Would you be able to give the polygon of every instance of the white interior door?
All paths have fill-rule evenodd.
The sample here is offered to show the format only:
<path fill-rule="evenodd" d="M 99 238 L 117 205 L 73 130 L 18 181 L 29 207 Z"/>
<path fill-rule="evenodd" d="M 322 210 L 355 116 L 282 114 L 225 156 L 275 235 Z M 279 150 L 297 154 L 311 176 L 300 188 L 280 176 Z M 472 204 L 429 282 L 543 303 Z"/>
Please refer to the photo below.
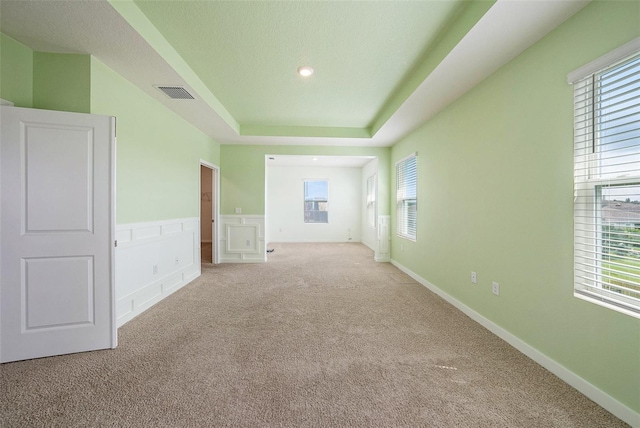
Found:
<path fill-rule="evenodd" d="M 115 119 L 111 117 L 1 106 L 0 115 L 0 199 L 0 362 L 4 362 L 114 347 L 118 344 L 115 317 L 113 273 Z"/>

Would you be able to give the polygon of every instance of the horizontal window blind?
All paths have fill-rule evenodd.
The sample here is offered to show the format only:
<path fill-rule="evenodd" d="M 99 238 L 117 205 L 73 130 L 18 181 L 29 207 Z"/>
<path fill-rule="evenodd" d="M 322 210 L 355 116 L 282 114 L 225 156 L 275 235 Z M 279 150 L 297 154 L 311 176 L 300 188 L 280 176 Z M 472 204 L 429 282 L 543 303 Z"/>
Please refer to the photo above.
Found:
<path fill-rule="evenodd" d="M 600 302 L 640 317 L 640 54 L 588 76 L 574 84 L 574 164 L 575 168 L 574 239 L 574 274 L 576 295 Z"/>
<path fill-rule="evenodd" d="M 366 184 L 366 204 L 367 218 L 367 222 L 370 227 L 375 227 L 376 219 L 375 221 L 376 213 L 376 174 L 371 175 L 373 176 L 368 177 Z"/>
<path fill-rule="evenodd" d="M 412 155 L 396 163 L 396 199 L 397 205 L 396 209 L 397 227 L 397 235 L 413 240 L 416 240 L 417 228 L 417 160 L 416 155 Z"/>

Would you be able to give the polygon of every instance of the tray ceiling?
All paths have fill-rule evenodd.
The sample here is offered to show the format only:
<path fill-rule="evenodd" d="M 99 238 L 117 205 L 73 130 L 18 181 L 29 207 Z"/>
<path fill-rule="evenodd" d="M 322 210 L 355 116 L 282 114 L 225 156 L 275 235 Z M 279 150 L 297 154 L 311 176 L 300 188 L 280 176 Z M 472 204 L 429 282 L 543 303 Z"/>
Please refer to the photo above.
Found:
<path fill-rule="evenodd" d="M 0 1 L 0 31 L 37 51 L 84 53 L 94 56 L 222 144 L 295 144 L 373 146 L 391 145 L 586 5 L 585 1 L 410 1 L 152 1 L 142 0 L 15 1 Z M 158 85 L 183 86 L 196 100 L 172 100 L 156 89 Z M 306 79 L 295 72 L 303 64 L 314 68 L 314 74 Z"/>

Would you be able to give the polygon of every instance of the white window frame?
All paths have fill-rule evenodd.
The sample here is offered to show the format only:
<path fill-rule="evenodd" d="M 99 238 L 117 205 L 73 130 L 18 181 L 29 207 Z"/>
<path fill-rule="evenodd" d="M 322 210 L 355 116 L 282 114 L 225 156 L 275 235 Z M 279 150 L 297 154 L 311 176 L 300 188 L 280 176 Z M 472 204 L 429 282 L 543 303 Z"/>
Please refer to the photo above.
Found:
<path fill-rule="evenodd" d="M 626 142 L 632 150 L 626 149 L 621 150 L 613 146 L 605 150 L 598 149 L 609 144 L 606 140 L 601 142 L 600 128 L 596 113 L 607 108 L 600 104 L 600 76 L 623 67 L 640 57 L 640 37 L 569 74 L 568 82 L 574 86 L 574 154 L 574 296 L 640 319 L 640 292 L 634 292 L 633 287 L 640 283 L 640 277 L 627 283 L 628 267 L 634 268 L 633 259 L 628 263 L 620 262 L 621 257 L 611 255 L 612 242 L 616 241 L 608 230 L 608 238 L 604 238 L 603 205 L 602 192 L 609 188 L 614 195 L 616 189 L 622 190 L 623 186 L 640 187 L 640 163 L 636 160 L 640 152 L 640 138 L 631 136 Z M 616 165 L 624 165 L 623 173 L 616 176 L 611 171 L 612 158 L 616 158 Z M 616 104 L 632 111 L 635 106 L 627 107 L 627 101 Z M 628 90 L 636 92 L 635 85 Z M 620 221 L 607 224 L 616 225 Z"/>
<path fill-rule="evenodd" d="M 417 184 L 418 180 L 417 163 L 417 153 L 413 153 L 408 156 L 396 162 L 395 166 L 396 174 L 396 232 L 397 236 L 413 241 L 417 241 L 417 211 L 418 203 Z M 411 185 L 416 187 L 414 192 L 408 189 Z M 414 210 L 409 209 L 411 205 L 410 201 L 413 201 Z M 410 175 L 406 177 L 407 168 L 409 168 Z M 413 221 L 413 226 L 410 225 Z"/>
<path fill-rule="evenodd" d="M 373 173 L 370 177 L 367 178 L 366 187 L 366 207 L 367 223 L 369 227 L 376 228 L 376 210 L 377 188 L 377 174 Z"/>

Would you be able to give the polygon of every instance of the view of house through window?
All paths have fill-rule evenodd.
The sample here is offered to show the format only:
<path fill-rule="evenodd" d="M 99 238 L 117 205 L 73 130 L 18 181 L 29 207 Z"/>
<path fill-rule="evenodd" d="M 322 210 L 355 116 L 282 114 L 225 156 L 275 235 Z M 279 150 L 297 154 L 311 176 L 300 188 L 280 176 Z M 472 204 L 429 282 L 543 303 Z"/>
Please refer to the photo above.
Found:
<path fill-rule="evenodd" d="M 304 223 L 328 223 L 328 180 L 304 180 Z"/>
<path fill-rule="evenodd" d="M 601 274 L 601 281 L 607 289 L 623 294 L 640 296 L 640 287 L 638 283 L 640 276 L 640 184 L 636 185 L 604 186 L 598 187 L 599 199 L 601 203 L 601 209 L 598 218 L 601 223 L 602 256 Z"/>
<path fill-rule="evenodd" d="M 620 309 L 640 317 L 640 54 L 632 58 L 589 76 L 575 84 L 575 280 L 576 295 Z"/>

